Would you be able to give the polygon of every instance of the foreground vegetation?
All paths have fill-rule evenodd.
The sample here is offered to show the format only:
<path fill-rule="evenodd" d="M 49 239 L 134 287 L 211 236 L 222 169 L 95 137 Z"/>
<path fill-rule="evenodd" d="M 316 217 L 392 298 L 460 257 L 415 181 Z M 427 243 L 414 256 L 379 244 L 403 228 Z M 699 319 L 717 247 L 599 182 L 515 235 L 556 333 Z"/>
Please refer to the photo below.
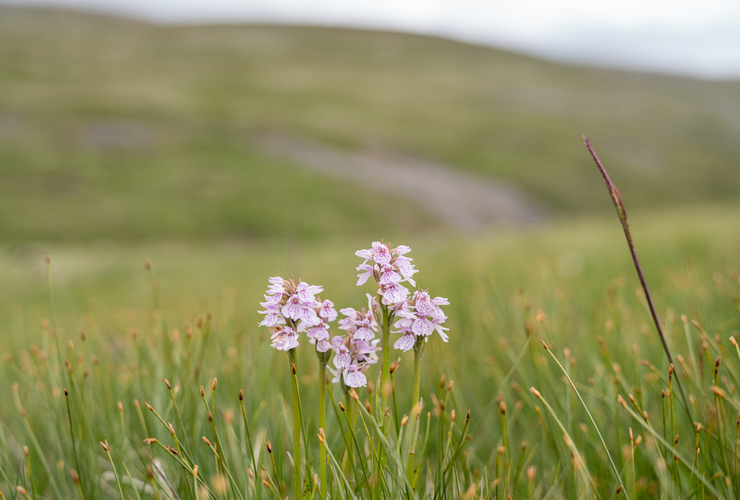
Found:
<path fill-rule="evenodd" d="M 737 496 L 737 389 L 740 358 L 730 339 L 740 328 L 737 264 L 740 253 L 740 235 L 732 231 L 740 217 L 736 206 L 677 213 L 632 214 L 634 238 L 677 364 L 672 375 L 651 323 L 621 235 L 613 220 L 584 221 L 527 234 L 515 233 L 475 239 L 411 239 L 421 286 L 449 298 L 450 343 L 430 342 L 425 353 L 421 389 L 424 405 L 420 437 L 429 427 L 416 492 L 420 497 L 475 498 L 614 498 L 618 493 L 633 498 Z M 257 304 L 268 276 L 291 273 L 323 286 L 338 308 L 363 306 L 365 290 L 354 287 L 354 250 L 368 243 L 338 242 L 284 249 L 271 244 L 249 246 L 85 248 L 51 249 L 56 315 L 45 291 L 42 253 L 32 252 L 27 264 L 8 250 L 0 263 L 9 279 L 1 286 L 3 347 L 7 352 L 0 375 L 5 401 L 0 409 L 2 494 L 19 499 L 19 485 L 33 498 L 120 498 L 136 498 L 135 484 L 141 498 L 190 497 L 195 486 L 191 468 L 184 474 L 178 460 L 199 465 L 198 488 L 219 498 L 270 497 L 275 491 L 292 492 L 290 375 L 284 355 L 269 348 L 269 336 L 258 328 Z M 354 471 L 348 468 L 340 400 L 347 404 L 336 385 L 327 415 L 327 443 L 339 465 L 329 471 L 334 495 L 364 495 L 371 483 L 361 481 L 363 465 L 373 472 L 377 437 L 367 414 L 357 420 Z M 309 351 L 300 351 L 296 370 L 301 384 L 310 467 L 318 471 L 317 363 Z M 394 376 L 398 417 L 411 412 L 412 353 L 405 354 Z M 228 473 L 202 438 L 218 439 Z M 241 387 L 256 464 L 252 460 L 238 392 Z M 403 490 L 402 475 L 389 474 L 382 488 Z M 153 260 L 154 289 L 141 263 L 145 255 Z M 679 379 L 690 405 L 687 413 L 676 390 Z M 360 390 L 360 403 L 374 398 L 367 390 Z M 176 432 L 177 440 L 147 404 Z M 472 417 L 464 429 L 467 409 Z M 205 407 L 199 389 L 205 387 Z"/>
<path fill-rule="evenodd" d="M 259 148 L 263 135 L 287 136 L 342 150 L 389 152 L 438 162 L 514 185 L 548 213 L 576 213 L 604 209 L 602 185 L 580 143 L 580 133 L 587 131 L 609 163 L 630 207 L 730 200 L 738 195 L 740 83 L 715 82 L 559 65 L 501 51 L 421 36 L 355 30 L 259 26 L 203 26 L 163 27 L 126 19 L 73 12 L 1 6 L 0 11 L 0 210 L 4 241 L 68 241 L 112 239 L 229 237 L 242 240 L 274 236 L 310 237 L 420 232 L 440 225 L 412 203 L 301 168 Z M 271 203 L 277 185 L 283 197 L 301 205 Z"/>

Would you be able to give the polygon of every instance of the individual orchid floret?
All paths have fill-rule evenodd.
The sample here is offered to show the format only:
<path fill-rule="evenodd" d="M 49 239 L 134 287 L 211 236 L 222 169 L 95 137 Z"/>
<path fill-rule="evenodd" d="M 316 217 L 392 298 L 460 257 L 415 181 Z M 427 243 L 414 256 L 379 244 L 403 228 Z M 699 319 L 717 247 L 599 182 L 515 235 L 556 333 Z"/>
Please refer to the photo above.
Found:
<path fill-rule="evenodd" d="M 346 317 L 339 321 L 339 329 L 344 330 L 351 337 L 356 340 L 369 341 L 373 339 L 378 330 L 378 324 L 375 318 L 371 307 L 367 310 L 363 307 L 359 312 L 351 308 L 344 308 L 339 311 Z"/>
<path fill-rule="evenodd" d="M 325 353 L 331 349 L 329 327 L 329 323 L 336 319 L 337 313 L 330 300 L 321 301 L 316 295 L 323 291 L 323 287 L 310 285 L 304 282 L 295 283 L 294 279 L 286 280 L 279 277 L 274 277 L 269 280 L 270 284 L 265 295 L 265 301 L 260 303 L 264 309 L 259 313 L 265 315 L 259 326 L 266 326 L 270 329 L 272 336 L 272 347 L 281 350 L 288 351 L 297 347 L 299 334 L 305 332 L 311 343 L 315 344 L 318 352 Z"/>
<path fill-rule="evenodd" d="M 426 340 L 434 331 L 438 332 L 444 342 L 449 341 L 446 333 L 448 329 L 442 326 L 447 318 L 440 306 L 449 304 L 448 299 L 440 297 L 431 298 L 427 291 L 417 290 L 411 299 L 403 303 L 396 311 L 395 333 L 403 334 L 394 344 L 394 348 L 406 351 L 412 349 L 422 339 Z"/>
<path fill-rule="evenodd" d="M 271 340 L 272 340 L 271 347 L 284 351 L 290 351 L 298 346 L 298 334 L 292 328 L 280 326 L 273 329 L 271 329 L 272 333 Z"/>
<path fill-rule="evenodd" d="M 356 268 L 359 272 L 357 286 L 364 285 L 372 276 L 379 285 L 378 293 L 384 305 L 394 306 L 406 300 L 410 291 L 400 283 L 407 282 L 415 286 L 413 276 L 417 271 L 411 262 L 412 260 L 404 255 L 409 252 L 410 248 L 402 245 L 392 249 L 389 244 L 374 241 L 370 249 L 357 251 L 356 255 L 364 259 L 363 263 Z"/>

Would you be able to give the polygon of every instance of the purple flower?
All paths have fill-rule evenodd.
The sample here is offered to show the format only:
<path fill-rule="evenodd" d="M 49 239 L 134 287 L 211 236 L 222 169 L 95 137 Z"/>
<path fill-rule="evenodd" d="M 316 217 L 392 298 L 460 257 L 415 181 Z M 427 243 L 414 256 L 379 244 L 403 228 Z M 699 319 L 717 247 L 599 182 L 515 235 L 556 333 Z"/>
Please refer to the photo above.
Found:
<path fill-rule="evenodd" d="M 334 368 L 328 367 L 334 375 L 334 382 L 342 381 L 346 387 L 363 387 L 367 385 L 367 379 L 364 373 L 371 365 L 377 363 L 378 359 L 377 355 L 379 339 L 374 339 L 378 326 L 372 311 L 373 300 L 370 296 L 369 309 L 355 310 L 351 308 L 346 308 L 339 311 L 346 317 L 341 319 L 339 328 L 346 331 L 346 336 L 334 336 L 331 341 L 332 347 L 335 353 L 334 360 Z"/>
<path fill-rule="evenodd" d="M 271 337 L 272 341 L 271 347 L 284 351 L 288 351 L 297 347 L 298 345 L 298 335 L 291 327 L 279 327 L 274 329 L 273 333 Z"/>
<path fill-rule="evenodd" d="M 323 291 L 323 287 L 310 285 L 304 282 L 295 283 L 293 279 L 285 280 L 279 277 L 274 277 L 269 280 L 270 284 L 265 295 L 265 301 L 260 303 L 264 309 L 258 312 L 266 317 L 258 324 L 270 328 L 272 342 L 271 346 L 277 349 L 287 351 L 297 347 L 299 334 L 305 332 L 311 343 L 316 345 L 318 353 L 325 353 L 332 349 L 329 339 L 329 323 L 336 319 L 337 313 L 330 300 L 322 301 L 315 295 Z"/>
<path fill-rule="evenodd" d="M 442 326 L 447 318 L 440 306 L 450 304 L 446 298 L 438 297 L 432 299 L 426 290 L 417 290 L 411 299 L 403 303 L 396 311 L 395 333 L 401 333 L 402 337 L 394 344 L 394 348 L 406 351 L 414 347 L 420 339 L 428 340 L 428 338 L 434 331 L 438 332 L 444 342 L 449 341 L 446 333 L 448 329 Z"/>
<path fill-rule="evenodd" d="M 337 316 L 337 311 L 333 308 L 334 304 L 328 299 L 324 300 L 319 311 L 318 315 L 323 319 L 329 322 L 336 320 Z"/>
<path fill-rule="evenodd" d="M 387 306 L 396 306 L 407 299 L 409 290 L 400 284 L 405 281 L 415 287 L 415 283 L 412 277 L 417 271 L 411 263 L 412 259 L 403 256 L 410 251 L 409 247 L 402 245 L 392 249 L 390 245 L 375 241 L 370 249 L 360 250 L 354 254 L 364 259 L 363 263 L 356 268 L 359 272 L 357 286 L 364 285 L 372 276 L 379 285 L 378 294 L 382 297 L 381 302 Z"/>

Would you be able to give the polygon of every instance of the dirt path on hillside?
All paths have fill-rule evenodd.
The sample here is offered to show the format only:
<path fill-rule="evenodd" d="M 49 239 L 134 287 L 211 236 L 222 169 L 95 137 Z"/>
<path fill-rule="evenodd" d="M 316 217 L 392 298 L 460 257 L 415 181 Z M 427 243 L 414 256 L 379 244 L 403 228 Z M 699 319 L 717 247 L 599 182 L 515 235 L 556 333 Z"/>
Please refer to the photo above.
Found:
<path fill-rule="evenodd" d="M 445 224 L 461 231 L 476 231 L 492 225 L 531 225 L 541 221 L 542 211 L 522 193 L 512 186 L 454 168 L 431 162 L 393 154 L 370 151 L 355 153 L 344 152 L 318 144 L 277 135 L 263 135 L 257 139 L 257 145 L 262 151 L 289 161 L 298 166 L 356 183 L 370 189 L 386 193 L 413 201 Z"/>

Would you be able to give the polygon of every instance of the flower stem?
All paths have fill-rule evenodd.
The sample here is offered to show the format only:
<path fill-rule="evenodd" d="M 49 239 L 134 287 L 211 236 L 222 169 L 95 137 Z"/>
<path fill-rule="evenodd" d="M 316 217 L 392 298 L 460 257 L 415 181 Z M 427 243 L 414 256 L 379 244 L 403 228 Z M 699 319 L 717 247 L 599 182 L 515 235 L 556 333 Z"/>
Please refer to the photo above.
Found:
<path fill-rule="evenodd" d="M 382 348 L 381 353 L 382 358 L 381 379 L 381 385 L 380 389 L 382 400 L 382 408 L 384 412 L 387 406 L 390 370 L 390 330 L 391 314 L 388 309 L 384 304 L 382 308 L 383 313 L 381 339 Z"/>
<path fill-rule="evenodd" d="M 413 488 L 414 485 L 414 460 L 416 448 L 416 438 L 418 431 L 417 427 L 419 423 L 418 415 L 421 409 L 418 406 L 420 398 L 420 384 L 421 360 L 425 343 L 423 339 L 419 339 L 414 348 L 414 376 L 412 398 L 412 408 L 410 414 L 410 430 L 409 435 L 412 440 L 409 445 L 408 454 L 407 476 Z"/>
<path fill-rule="evenodd" d="M 320 385 L 319 396 L 319 428 L 326 430 L 326 412 L 325 403 L 326 379 L 326 362 L 322 359 L 320 359 L 319 364 L 320 364 L 319 381 Z M 320 495 L 322 499 L 326 499 L 327 487 L 327 454 L 325 446 L 320 446 L 320 462 L 319 466 L 320 482 Z"/>
<path fill-rule="evenodd" d="M 294 500 L 302 499 L 301 462 L 301 434 L 302 426 L 300 402 L 298 387 L 298 382 L 296 368 L 296 350 L 292 348 L 289 352 L 293 401 L 293 418 L 294 462 L 293 478 Z"/>

